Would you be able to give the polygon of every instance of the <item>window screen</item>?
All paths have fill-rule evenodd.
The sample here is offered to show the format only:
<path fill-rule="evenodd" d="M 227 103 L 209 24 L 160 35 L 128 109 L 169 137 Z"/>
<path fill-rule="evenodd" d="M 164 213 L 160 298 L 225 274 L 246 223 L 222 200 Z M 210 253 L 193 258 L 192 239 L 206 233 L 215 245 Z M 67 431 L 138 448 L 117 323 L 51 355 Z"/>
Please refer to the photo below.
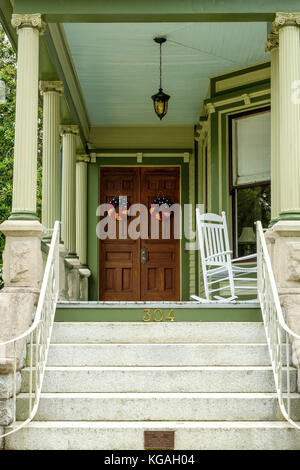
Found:
<path fill-rule="evenodd" d="M 253 114 L 239 117 L 232 120 L 232 159 L 233 181 L 233 186 L 238 186 L 270 180 L 270 111 L 265 111 L 257 114 Z"/>

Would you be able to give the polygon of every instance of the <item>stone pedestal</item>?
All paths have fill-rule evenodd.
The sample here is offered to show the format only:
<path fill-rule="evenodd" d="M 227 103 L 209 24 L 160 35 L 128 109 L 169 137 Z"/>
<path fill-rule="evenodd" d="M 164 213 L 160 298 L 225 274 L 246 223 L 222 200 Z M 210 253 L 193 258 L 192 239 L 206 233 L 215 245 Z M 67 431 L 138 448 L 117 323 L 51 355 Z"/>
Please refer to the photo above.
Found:
<path fill-rule="evenodd" d="M 67 300 L 80 300 L 80 276 L 79 272 L 80 266 L 80 262 L 78 258 L 65 258 L 66 279 L 67 287 L 66 292 Z"/>
<path fill-rule="evenodd" d="M 58 297 L 59 301 L 62 301 L 67 300 L 66 289 L 66 274 L 65 259 L 68 253 L 67 249 L 65 248 L 64 244 L 61 243 L 59 246 L 59 292 Z M 46 264 L 50 246 L 50 243 L 44 239 L 43 238 L 42 244 L 43 260 L 44 270 Z"/>
<path fill-rule="evenodd" d="M 268 230 L 267 235 L 267 239 L 272 237 L 274 247 L 271 252 L 272 264 L 278 290 L 280 295 L 289 294 L 300 294 L 300 221 L 281 220 L 273 226 L 272 230 Z"/>
<path fill-rule="evenodd" d="M 0 225 L 0 229 L 6 237 L 5 249 L 3 255 L 3 278 L 5 287 L 18 287 L 39 288 L 42 279 L 43 269 L 43 265 L 41 249 L 41 241 L 44 231 L 43 226 L 37 221 L 8 220 Z"/>
<path fill-rule="evenodd" d="M 24 289 L 16 288 L 5 288 L 1 291 L 0 298 L 0 342 L 4 342 L 14 338 L 22 334 L 31 326 L 38 300 L 38 293 L 28 292 Z M 9 374 L 13 372 L 14 356 L 14 344 L 10 343 L 0 347 L 0 374 Z M 17 341 L 15 348 L 17 361 L 17 370 L 24 366 L 26 338 Z"/>
<path fill-rule="evenodd" d="M 79 269 L 80 283 L 80 295 L 79 300 L 82 301 L 88 301 L 88 280 L 91 274 L 91 271 L 87 268 L 81 268 Z"/>
<path fill-rule="evenodd" d="M 88 301 L 88 279 L 91 275 L 91 271 L 86 267 L 82 266 L 78 258 L 67 258 L 67 256 L 64 260 L 65 264 L 65 277 L 66 281 L 65 300 L 76 301 Z"/>
<path fill-rule="evenodd" d="M 1 290 L 0 297 L 0 341 L 5 341 L 14 338 L 26 331 L 31 324 L 37 303 L 43 274 L 43 262 L 41 248 L 41 241 L 44 231 L 43 226 L 37 221 L 8 220 L 0 225 L 0 230 L 5 234 L 6 238 L 5 249 L 3 255 L 3 271 L 4 289 Z M 1 351 L 8 361 L 6 366 L 2 360 L 2 367 L 0 364 L 0 373 L 11 373 L 10 358 L 13 356 L 12 345 L 10 345 L 5 352 Z M 19 341 L 17 347 L 18 367 L 21 364 L 23 355 L 24 345 L 24 341 Z"/>
<path fill-rule="evenodd" d="M 271 259 L 273 270 L 281 304 L 283 308 L 287 324 L 295 333 L 300 335 L 300 221 L 295 221 L 281 220 L 266 232 L 266 240 Z M 300 364 L 300 340 L 295 340 L 293 345 L 295 354 L 294 361 L 296 365 Z"/>
<path fill-rule="evenodd" d="M 44 231 L 43 226 L 37 221 L 8 220 L 0 225 L 0 230 L 6 235 L 6 242 L 3 257 L 3 273 L 4 287 L 0 292 L 0 342 L 4 342 L 14 338 L 25 332 L 31 326 L 35 313 L 39 295 L 39 290 L 43 274 L 43 262 L 41 248 L 41 241 Z M 15 351 L 13 342 L 0 347 L 0 425 L 8 425 L 12 419 L 12 412 L 11 399 L 13 392 L 12 386 L 14 378 L 13 374 L 15 355 L 17 371 L 24 366 L 24 360 L 26 353 L 26 338 L 17 341 Z M 20 386 L 19 381 L 16 388 L 18 393 Z M 20 373 L 18 373 L 18 382 L 20 379 Z"/>
<path fill-rule="evenodd" d="M 59 249 L 59 300 L 67 300 L 66 293 L 66 274 L 65 259 L 67 255 L 68 252 L 64 245 L 65 244 L 60 244 Z"/>

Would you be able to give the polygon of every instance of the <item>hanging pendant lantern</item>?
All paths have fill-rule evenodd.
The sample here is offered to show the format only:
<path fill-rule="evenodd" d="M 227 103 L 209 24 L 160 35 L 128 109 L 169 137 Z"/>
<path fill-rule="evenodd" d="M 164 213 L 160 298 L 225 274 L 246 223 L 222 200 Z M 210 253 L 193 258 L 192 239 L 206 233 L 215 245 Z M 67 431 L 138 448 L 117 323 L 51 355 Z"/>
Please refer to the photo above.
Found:
<path fill-rule="evenodd" d="M 162 87 L 162 56 L 161 47 L 164 42 L 166 42 L 166 38 L 162 37 L 157 37 L 153 40 L 160 45 L 160 85 L 158 93 L 154 94 L 151 98 L 152 98 L 154 104 L 154 108 L 155 112 L 160 119 L 160 120 L 166 115 L 168 108 L 168 102 L 170 98 L 170 96 L 164 93 Z"/>

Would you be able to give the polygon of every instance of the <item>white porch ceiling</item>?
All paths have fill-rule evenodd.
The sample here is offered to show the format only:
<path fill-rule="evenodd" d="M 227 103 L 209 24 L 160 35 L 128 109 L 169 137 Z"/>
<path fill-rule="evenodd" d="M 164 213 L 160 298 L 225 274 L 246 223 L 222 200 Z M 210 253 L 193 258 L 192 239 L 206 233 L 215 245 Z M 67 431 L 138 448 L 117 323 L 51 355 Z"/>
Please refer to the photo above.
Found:
<path fill-rule="evenodd" d="M 162 121 L 160 125 L 189 125 L 197 123 L 208 87 L 210 76 L 242 67 L 267 59 L 264 49 L 267 35 L 267 23 L 157 23 L 79 24 L 69 23 L 63 25 L 92 126 L 111 126 L 158 125 L 159 121 L 153 110 L 151 95 L 157 92 L 159 83 L 159 46 L 153 42 L 153 37 L 164 34 L 168 40 L 163 47 L 163 87 L 165 92 L 171 95 L 168 113 Z"/>

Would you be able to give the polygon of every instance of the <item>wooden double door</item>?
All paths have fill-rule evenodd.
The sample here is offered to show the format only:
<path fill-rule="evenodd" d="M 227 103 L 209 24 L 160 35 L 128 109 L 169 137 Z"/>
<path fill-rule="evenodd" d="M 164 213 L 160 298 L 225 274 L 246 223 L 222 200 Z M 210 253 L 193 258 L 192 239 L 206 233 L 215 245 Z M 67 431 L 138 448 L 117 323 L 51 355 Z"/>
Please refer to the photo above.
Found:
<path fill-rule="evenodd" d="M 180 240 L 174 237 L 174 216 L 170 216 L 170 235 L 167 239 L 162 236 L 162 222 L 158 221 L 158 231 L 154 238 L 151 234 L 151 215 L 149 210 L 154 199 L 158 197 L 167 197 L 171 203 L 180 203 L 180 169 L 176 167 L 101 167 L 100 172 L 100 203 L 109 203 L 114 197 L 126 196 L 129 204 L 142 204 L 148 209 L 143 211 L 148 220 L 148 239 L 145 235 L 145 228 L 137 227 L 137 232 L 144 231 L 143 237 L 135 239 L 128 235 L 128 229 L 126 239 L 122 230 L 120 238 L 119 225 L 125 222 L 116 221 L 116 237 L 100 240 L 99 259 L 99 299 L 106 301 L 139 301 L 163 301 L 180 300 Z M 135 217 L 130 215 L 127 220 L 127 227 L 134 221 Z"/>

